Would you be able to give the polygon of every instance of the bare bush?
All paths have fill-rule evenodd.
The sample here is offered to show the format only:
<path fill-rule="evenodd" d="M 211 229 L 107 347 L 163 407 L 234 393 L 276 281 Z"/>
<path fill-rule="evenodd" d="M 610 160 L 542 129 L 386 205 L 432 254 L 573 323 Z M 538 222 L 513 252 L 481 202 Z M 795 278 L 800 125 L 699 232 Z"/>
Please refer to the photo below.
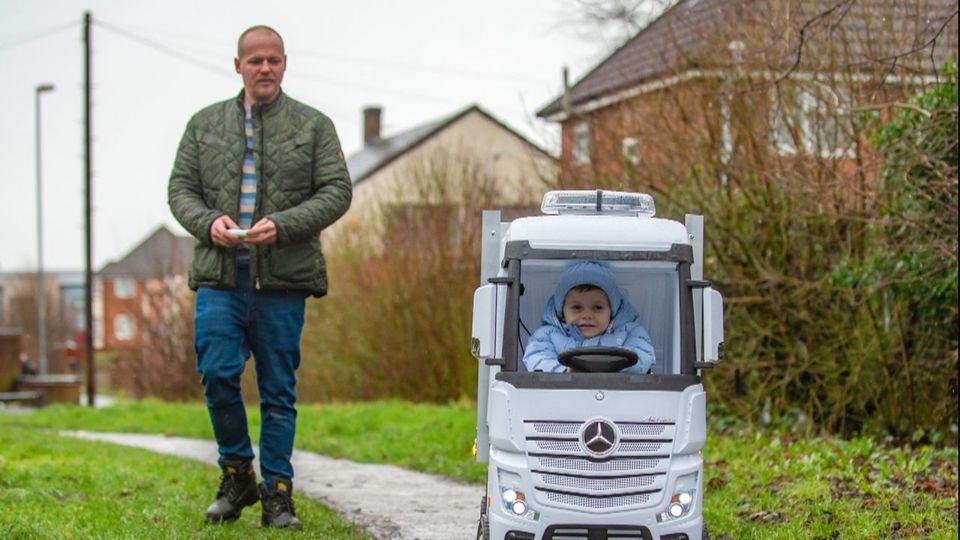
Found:
<path fill-rule="evenodd" d="M 155 397 L 167 400 L 192 400 L 202 395 L 202 388 L 195 368 L 193 294 L 187 287 L 185 276 L 146 280 L 142 282 L 141 308 L 138 323 L 138 342 L 134 348 L 116 351 L 116 357 L 111 373 L 111 386 L 136 398 Z"/>
<path fill-rule="evenodd" d="M 439 402 L 471 396 L 476 392 L 476 361 L 469 353 L 472 295 L 479 278 L 480 215 L 483 209 L 499 207 L 498 182 L 484 166 L 454 154 L 437 153 L 432 160 L 409 167 L 403 174 L 404 195 L 397 193 L 377 209 L 378 223 L 365 223 L 362 229 L 340 233 L 328 259 L 332 286 L 329 298 L 310 304 L 304 336 L 304 352 L 311 355 L 301 366 L 300 387 L 305 400 L 355 400 L 391 398 Z"/>

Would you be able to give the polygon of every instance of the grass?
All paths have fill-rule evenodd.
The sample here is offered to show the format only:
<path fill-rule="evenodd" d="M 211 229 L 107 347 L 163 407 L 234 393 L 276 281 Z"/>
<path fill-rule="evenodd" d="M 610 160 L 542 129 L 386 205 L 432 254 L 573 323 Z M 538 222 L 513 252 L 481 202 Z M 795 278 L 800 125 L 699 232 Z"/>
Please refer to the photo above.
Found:
<path fill-rule="evenodd" d="M 434 473 L 473 482 L 482 482 L 485 477 L 485 467 L 472 460 L 470 453 L 474 439 L 475 419 L 472 405 L 416 405 L 405 402 L 376 402 L 345 405 L 298 405 L 296 448 L 367 463 L 390 463 L 411 469 Z M 0 414 L 0 428 L 5 425 L 24 425 L 34 427 L 139 433 L 156 433 L 213 440 L 213 435 L 206 409 L 202 405 L 142 401 L 98 409 L 60 405 L 53 405 L 28 416 Z M 251 406 L 248 410 L 251 438 L 257 440 L 259 428 L 259 409 Z"/>
<path fill-rule="evenodd" d="M 209 465 L 114 445 L 62 437 L 45 430 L 5 424 L 0 431 L 0 539 L 55 538 L 61 539 L 138 538 L 276 538 L 297 537 L 295 532 L 261 528 L 259 506 L 247 508 L 238 522 L 221 525 L 204 525 L 201 515 L 214 496 L 216 470 Z M 311 537 L 361 540 L 370 538 L 317 502 L 295 495 L 299 515 Z"/>
<path fill-rule="evenodd" d="M 711 437 L 704 452 L 706 464 L 705 515 L 712 531 L 736 538 L 935 538 L 957 538 L 957 448 L 908 448 L 884 446 L 870 439 L 841 440 L 826 438 L 797 438 L 785 433 L 754 433 L 738 432 Z"/>
<path fill-rule="evenodd" d="M 784 432 L 731 428 L 722 432 L 711 432 L 704 454 L 706 465 L 705 515 L 714 538 L 956 538 L 958 530 L 957 509 L 957 447 L 891 447 L 869 439 L 799 438 Z M 389 463 L 477 483 L 484 482 L 485 465 L 475 463 L 469 452 L 474 434 L 474 410 L 470 404 L 418 405 L 402 402 L 382 402 L 345 405 L 305 405 L 300 407 L 296 447 L 363 462 Z M 145 402 L 100 409 L 54 406 L 31 415 L 0 415 L 0 429 L 59 428 L 172 434 L 189 437 L 212 438 L 206 411 L 201 405 Z M 259 419 L 257 409 L 248 411 L 255 436 Z"/>

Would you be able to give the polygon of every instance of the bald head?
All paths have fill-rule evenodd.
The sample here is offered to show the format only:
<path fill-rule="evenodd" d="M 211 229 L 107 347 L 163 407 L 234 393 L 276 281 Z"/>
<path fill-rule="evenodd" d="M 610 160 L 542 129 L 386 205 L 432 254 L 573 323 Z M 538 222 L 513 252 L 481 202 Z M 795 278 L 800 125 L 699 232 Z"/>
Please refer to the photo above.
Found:
<path fill-rule="evenodd" d="M 245 30 L 238 39 L 237 48 L 237 58 L 243 57 L 244 51 L 244 42 L 246 37 L 251 34 L 264 35 L 270 35 L 274 36 L 279 40 L 281 52 L 285 54 L 283 38 L 276 30 L 269 26 L 265 25 L 256 25 Z"/>

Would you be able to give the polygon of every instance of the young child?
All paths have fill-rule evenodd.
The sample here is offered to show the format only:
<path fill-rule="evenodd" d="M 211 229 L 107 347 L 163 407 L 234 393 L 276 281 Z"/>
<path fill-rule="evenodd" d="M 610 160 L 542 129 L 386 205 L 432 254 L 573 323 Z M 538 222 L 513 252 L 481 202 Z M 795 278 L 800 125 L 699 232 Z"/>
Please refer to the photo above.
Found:
<path fill-rule="evenodd" d="M 639 323 L 637 312 L 621 293 L 611 269 L 605 264 L 595 261 L 577 261 L 568 265 L 561 275 L 557 288 L 546 304 L 543 316 L 543 325 L 535 331 L 528 341 L 523 361 L 529 371 L 562 372 L 569 370 L 557 361 L 558 353 L 572 348 L 588 346 L 610 346 L 628 349 L 638 354 L 638 363 L 622 371 L 641 374 L 647 373 L 655 362 L 654 348 L 646 329 Z"/>

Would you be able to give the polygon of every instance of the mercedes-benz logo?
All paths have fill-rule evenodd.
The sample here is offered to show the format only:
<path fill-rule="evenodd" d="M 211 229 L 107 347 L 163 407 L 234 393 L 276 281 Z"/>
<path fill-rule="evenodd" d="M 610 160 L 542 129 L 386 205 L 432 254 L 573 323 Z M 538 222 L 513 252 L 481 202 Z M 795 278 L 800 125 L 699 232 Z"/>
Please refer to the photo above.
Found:
<path fill-rule="evenodd" d="M 584 426 L 580 435 L 582 445 L 588 452 L 596 456 L 603 456 L 612 452 L 616 446 L 618 441 L 618 434 L 616 428 L 611 422 L 601 419 L 588 421 Z"/>

